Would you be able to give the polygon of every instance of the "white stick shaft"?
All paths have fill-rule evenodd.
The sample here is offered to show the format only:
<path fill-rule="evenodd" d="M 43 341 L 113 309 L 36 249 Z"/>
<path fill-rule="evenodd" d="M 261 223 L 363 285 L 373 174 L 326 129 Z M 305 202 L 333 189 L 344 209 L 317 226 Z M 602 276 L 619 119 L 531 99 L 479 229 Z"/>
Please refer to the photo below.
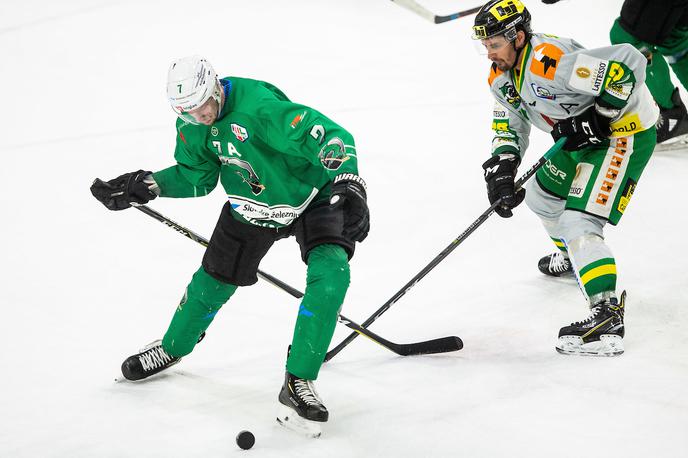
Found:
<path fill-rule="evenodd" d="M 391 0 L 395 3 L 405 8 L 406 8 L 431 22 L 435 23 L 435 14 L 425 8 L 413 0 Z"/>

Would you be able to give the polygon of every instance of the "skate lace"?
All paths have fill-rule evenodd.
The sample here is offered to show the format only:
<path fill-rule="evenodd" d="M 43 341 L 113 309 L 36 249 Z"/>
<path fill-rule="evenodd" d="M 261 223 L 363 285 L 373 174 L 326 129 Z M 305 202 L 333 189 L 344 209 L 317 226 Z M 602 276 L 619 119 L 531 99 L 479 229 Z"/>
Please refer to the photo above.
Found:
<path fill-rule="evenodd" d="M 600 312 L 602 308 L 602 307 L 598 305 L 593 307 L 589 316 L 585 319 L 584 320 L 573 323 L 574 326 L 588 323 L 594 320 Z"/>
<path fill-rule="evenodd" d="M 161 346 L 156 346 L 145 352 L 139 356 L 139 361 L 141 362 L 143 369 L 147 371 L 155 369 L 167 364 L 172 361 L 172 357 L 165 352 Z"/>
<path fill-rule="evenodd" d="M 665 122 L 665 119 L 663 115 L 661 113 L 657 120 L 655 126 L 657 130 L 661 129 Z"/>
<path fill-rule="evenodd" d="M 567 271 L 571 267 L 569 262 L 559 251 L 551 256 L 549 266 L 549 270 L 553 272 L 560 273 Z"/>
<path fill-rule="evenodd" d="M 310 380 L 298 379 L 297 377 L 294 381 L 294 386 L 297 396 L 307 404 L 310 405 L 323 405 L 319 398 Z"/>

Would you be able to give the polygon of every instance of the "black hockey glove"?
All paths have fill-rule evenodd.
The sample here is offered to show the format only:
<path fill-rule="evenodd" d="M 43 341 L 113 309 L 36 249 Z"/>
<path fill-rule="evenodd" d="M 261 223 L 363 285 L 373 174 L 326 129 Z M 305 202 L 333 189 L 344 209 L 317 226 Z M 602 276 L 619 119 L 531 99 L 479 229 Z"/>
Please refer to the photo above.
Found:
<path fill-rule="evenodd" d="M 334 207 L 343 206 L 345 215 L 344 226 L 344 235 L 349 236 L 353 241 L 361 242 L 367 237 L 370 227 L 369 210 L 367 204 L 366 185 L 363 179 L 356 175 L 351 173 L 346 173 L 335 176 L 331 190 L 330 205 Z"/>
<path fill-rule="evenodd" d="M 562 120 L 556 123 L 553 127 L 551 134 L 555 141 L 562 137 L 567 137 L 567 141 L 564 145 L 564 149 L 570 151 L 578 150 L 592 146 L 600 146 L 607 141 L 608 137 L 611 133 L 610 123 L 612 118 L 604 116 L 597 111 L 595 105 L 588 109 L 579 115 Z"/>
<path fill-rule="evenodd" d="M 500 154 L 492 157 L 483 164 L 484 174 L 487 185 L 488 197 L 491 205 L 501 198 L 501 204 L 495 208 L 495 212 L 501 217 L 506 218 L 513 216 L 512 209 L 516 207 L 524 200 L 525 194 L 525 189 L 519 189 L 517 193 L 515 190 L 515 179 L 516 171 L 520 163 L 520 158 L 514 154 Z"/>
<path fill-rule="evenodd" d="M 90 188 L 91 192 L 95 198 L 105 205 L 110 210 L 122 210 L 131 207 L 132 203 L 144 204 L 158 197 L 148 186 L 156 183 L 150 178 L 146 178 L 152 173 L 148 171 L 138 170 L 139 171 L 124 174 L 114 179 L 107 181 L 96 178 Z"/>

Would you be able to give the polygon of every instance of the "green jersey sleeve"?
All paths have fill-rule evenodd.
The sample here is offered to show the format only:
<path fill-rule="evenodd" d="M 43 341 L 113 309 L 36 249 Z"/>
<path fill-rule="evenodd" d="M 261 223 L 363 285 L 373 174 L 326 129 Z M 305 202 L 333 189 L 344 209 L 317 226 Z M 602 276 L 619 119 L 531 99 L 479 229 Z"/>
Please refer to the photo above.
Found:
<path fill-rule="evenodd" d="M 220 163 L 215 155 L 209 154 L 197 145 L 203 145 L 203 141 L 192 141 L 206 134 L 204 126 L 193 126 L 177 120 L 177 138 L 174 156 L 177 164 L 154 173 L 153 177 L 160 188 L 160 196 L 178 198 L 206 196 L 217 186 L 220 169 Z"/>
<path fill-rule="evenodd" d="M 331 179 L 340 174 L 345 173 L 358 174 L 357 155 L 353 136 L 345 129 L 321 113 L 307 106 L 286 101 L 272 101 L 265 104 L 261 109 L 261 116 L 265 121 L 267 143 L 273 148 L 286 154 L 303 158 L 323 169 Z"/>

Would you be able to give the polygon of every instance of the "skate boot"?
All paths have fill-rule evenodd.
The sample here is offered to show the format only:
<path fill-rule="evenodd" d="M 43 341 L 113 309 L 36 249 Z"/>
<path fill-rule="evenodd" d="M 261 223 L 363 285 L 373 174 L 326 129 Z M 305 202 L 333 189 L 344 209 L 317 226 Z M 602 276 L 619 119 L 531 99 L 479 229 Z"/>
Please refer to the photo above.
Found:
<path fill-rule="evenodd" d="M 121 367 L 122 373 L 126 379 L 133 381 L 144 379 L 161 371 L 179 362 L 181 358 L 174 357 L 165 352 L 161 345 L 161 340 L 156 340 L 148 345 L 138 353 L 127 358 L 123 363 Z"/>
<path fill-rule="evenodd" d="M 558 252 L 545 256 L 538 261 L 538 268 L 543 274 L 556 277 L 573 275 L 573 270 L 572 265 L 568 257 L 565 256 L 562 252 L 558 251 Z"/>
<path fill-rule="evenodd" d="M 569 326 L 561 328 L 556 349 L 559 353 L 598 356 L 617 356 L 624 352 L 623 340 L 624 334 L 624 311 L 626 292 L 623 291 L 619 302 L 616 297 L 603 299 L 592 306 L 590 316 L 585 320 L 573 323 Z"/>
<path fill-rule="evenodd" d="M 671 99 L 675 107 L 668 109 L 660 108 L 660 116 L 656 124 L 657 132 L 657 141 L 658 145 L 657 150 L 663 150 L 688 146 L 688 117 L 688 113 L 685 106 L 681 100 L 678 88 L 676 88 L 673 93 Z"/>
<path fill-rule="evenodd" d="M 313 381 L 300 378 L 286 372 L 285 380 L 278 397 L 280 403 L 277 421 L 287 428 L 314 438 L 320 437 L 322 423 L 327 422 L 329 414 L 314 388 Z"/>

